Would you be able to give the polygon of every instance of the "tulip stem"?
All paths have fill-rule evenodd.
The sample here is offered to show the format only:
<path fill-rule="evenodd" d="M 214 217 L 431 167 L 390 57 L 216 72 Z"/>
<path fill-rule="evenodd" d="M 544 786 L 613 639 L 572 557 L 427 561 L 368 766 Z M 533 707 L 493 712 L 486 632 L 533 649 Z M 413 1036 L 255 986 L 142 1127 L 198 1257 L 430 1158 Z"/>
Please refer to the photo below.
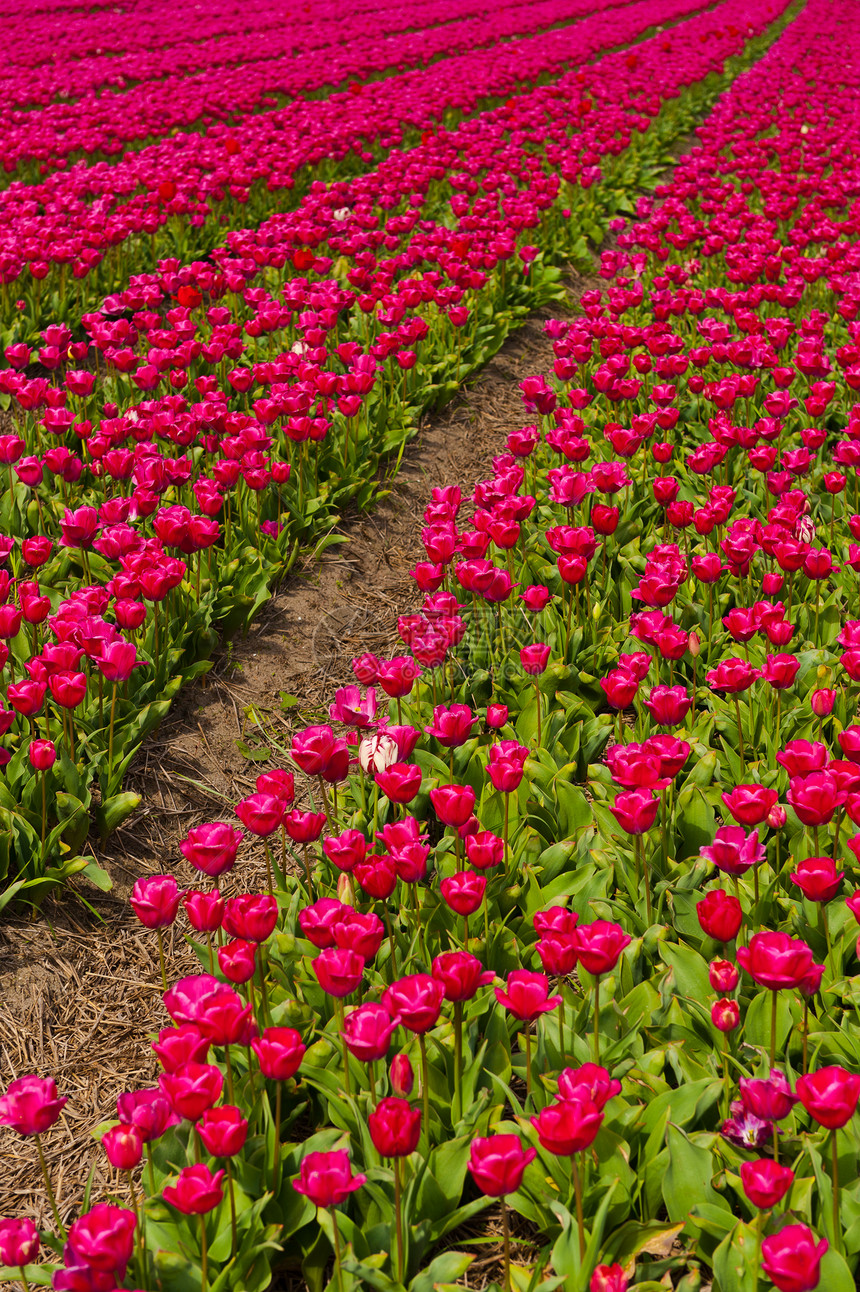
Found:
<path fill-rule="evenodd" d="M 145 1242 L 144 1215 L 134 1182 L 133 1174 L 130 1169 L 126 1174 L 132 1199 L 134 1213 L 137 1219 L 137 1239 L 139 1270 L 141 1281 L 145 1281 L 146 1275 Z"/>
<path fill-rule="evenodd" d="M 404 1279 L 404 1264 L 403 1241 L 401 1183 L 401 1161 L 400 1157 L 394 1157 L 393 1164 L 395 1203 L 395 1223 L 397 1258 L 396 1278 L 398 1282 L 402 1283 Z"/>
<path fill-rule="evenodd" d="M 600 981 L 600 977 L 598 974 L 595 978 L 594 1011 L 594 1061 L 598 1066 L 600 1062 L 600 1039 L 599 1024 L 600 1010 L 599 1003 Z"/>
<path fill-rule="evenodd" d="M 505 793 L 504 806 L 504 824 L 503 828 L 504 842 L 504 861 L 506 873 L 510 873 L 509 856 L 509 813 L 510 795 Z"/>
<path fill-rule="evenodd" d="M 584 1260 L 586 1247 L 584 1231 L 582 1189 L 576 1154 L 572 1154 L 571 1159 L 572 1172 L 574 1185 L 576 1212 L 579 1240 L 580 1261 Z"/>
<path fill-rule="evenodd" d="M 208 1252 L 205 1217 L 202 1213 L 199 1218 L 200 1222 L 201 1254 L 201 1286 L 202 1292 L 208 1292 Z"/>
<path fill-rule="evenodd" d="M 155 1184 L 154 1169 L 152 1150 L 152 1145 L 147 1145 L 147 1161 L 149 1188 L 150 1196 L 155 1197 L 157 1192 Z"/>
<path fill-rule="evenodd" d="M 527 1100 L 531 1097 L 532 1089 L 531 1071 L 532 1067 L 531 1060 L 531 1029 L 530 1024 L 527 1020 L 525 1027 L 526 1072 L 526 1096 Z"/>
<path fill-rule="evenodd" d="M 36 1134 L 34 1137 L 43 1177 L 52 1211 L 60 1235 L 65 1241 L 66 1235 L 66 1230 L 60 1218 L 58 1208 L 46 1162 L 42 1148 L 40 1135 Z"/>
<path fill-rule="evenodd" d="M 753 1266 L 754 1271 L 753 1292 L 758 1292 L 759 1274 L 762 1257 L 762 1233 L 764 1214 L 760 1209 L 757 1212 L 755 1229 L 756 1233 L 756 1254 Z"/>
<path fill-rule="evenodd" d="M 235 1105 L 235 1100 L 233 1072 L 229 1045 L 225 1045 L 224 1050 L 228 1089 L 230 1103 Z"/>
<path fill-rule="evenodd" d="M 424 1126 L 427 1142 L 428 1150 L 430 1145 L 430 1122 L 429 1089 L 428 1068 L 425 1036 L 419 1032 L 418 1037 L 422 1069 L 422 1087 L 424 1118 Z"/>
<path fill-rule="evenodd" d="M 802 1067 L 803 1075 L 806 1075 L 808 1071 L 808 1036 L 809 1032 L 808 1009 L 808 1000 L 804 997 L 804 1002 L 802 1026 Z"/>
<path fill-rule="evenodd" d="M 738 695 L 736 693 L 733 698 L 736 712 L 737 726 L 738 733 L 740 758 L 742 766 L 745 764 L 745 754 L 742 730 L 742 725 Z"/>
<path fill-rule="evenodd" d="M 44 769 L 41 773 L 42 811 L 41 850 L 42 860 L 44 861 L 46 839 L 47 827 L 47 802 L 46 779 L 46 772 Z"/>
<path fill-rule="evenodd" d="M 542 745 L 541 710 L 541 695 L 537 679 L 535 679 L 535 690 L 537 721 L 537 748 L 540 749 Z"/>
<path fill-rule="evenodd" d="M 635 846 L 641 852 L 642 872 L 645 890 L 647 927 L 651 928 L 653 921 L 650 880 L 650 872 L 644 840 L 641 835 L 635 835 Z"/>
<path fill-rule="evenodd" d="M 731 1086 L 730 1079 L 729 1056 L 729 1045 L 728 1034 L 723 1032 L 723 1048 L 722 1061 L 724 1081 L 724 1118 L 728 1120 L 730 1109 L 730 1092 Z"/>
<path fill-rule="evenodd" d="M 280 1139 L 282 1096 L 282 1082 L 278 1080 L 276 1092 L 274 1124 L 275 1134 L 272 1180 L 272 1188 L 273 1196 L 277 1196 L 280 1159 Z"/>
<path fill-rule="evenodd" d="M 164 992 L 166 993 L 168 989 L 167 983 L 165 959 L 163 941 L 163 932 L 161 928 L 157 928 L 157 937 L 162 986 Z"/>
<path fill-rule="evenodd" d="M 771 1023 L 770 1054 L 770 1068 L 773 1069 L 775 1065 L 777 1022 L 777 992 L 772 990 Z"/>
<path fill-rule="evenodd" d="M 108 765 L 108 776 L 112 775 L 114 731 L 116 702 L 118 683 L 114 681 L 112 689 L 112 696 L 109 723 Z"/>
<path fill-rule="evenodd" d="M 565 1031 L 565 1006 L 563 990 L 563 980 L 560 974 L 557 980 L 557 990 L 560 997 L 559 1012 L 559 1045 L 561 1065 L 562 1069 L 567 1066 L 566 1054 Z"/>
<path fill-rule="evenodd" d="M 19 1273 L 23 1287 L 24 1292 L 30 1292 L 30 1286 L 27 1279 L 24 1265 L 19 1267 Z"/>
<path fill-rule="evenodd" d="M 268 843 L 264 841 L 264 846 L 266 865 L 269 897 L 274 897 L 274 884 L 271 857 Z"/>
<path fill-rule="evenodd" d="M 455 1051 L 454 1056 L 454 1115 L 458 1123 L 463 1116 L 462 1096 L 462 1001 L 455 1001 L 453 1010 L 454 1038 Z"/>
<path fill-rule="evenodd" d="M 830 1163 L 832 1163 L 833 1181 L 833 1244 L 838 1253 L 843 1245 L 839 1241 L 839 1156 L 837 1148 L 837 1130 L 830 1131 Z"/>
<path fill-rule="evenodd" d="M 821 918 L 824 928 L 827 953 L 827 958 L 832 976 L 835 980 L 836 974 L 832 943 L 825 905 L 820 903 L 820 908 Z"/>
<path fill-rule="evenodd" d="M 335 1264 L 337 1276 L 338 1286 L 342 1292 L 343 1292 L 343 1277 L 341 1265 L 341 1251 L 339 1231 L 336 1214 L 336 1209 L 333 1205 L 330 1209 L 330 1213 L 332 1221 L 335 1253 Z"/>
<path fill-rule="evenodd" d="M 231 1222 L 231 1259 L 235 1257 L 238 1245 L 237 1222 L 234 1189 L 235 1187 L 229 1158 L 225 1158 L 225 1166 L 228 1182 Z"/>
<path fill-rule="evenodd" d="M 507 1207 L 504 1196 L 500 1199 L 503 1231 L 504 1259 L 504 1284 L 505 1292 L 511 1292 L 510 1255 L 510 1232 Z"/>
<path fill-rule="evenodd" d="M 336 1015 L 336 1021 L 341 1041 L 344 1070 L 344 1088 L 347 1098 L 351 1098 L 351 1082 L 349 1068 L 349 1052 L 343 1032 L 345 1021 L 344 1007 L 342 999 L 337 999 L 335 1007 Z"/>

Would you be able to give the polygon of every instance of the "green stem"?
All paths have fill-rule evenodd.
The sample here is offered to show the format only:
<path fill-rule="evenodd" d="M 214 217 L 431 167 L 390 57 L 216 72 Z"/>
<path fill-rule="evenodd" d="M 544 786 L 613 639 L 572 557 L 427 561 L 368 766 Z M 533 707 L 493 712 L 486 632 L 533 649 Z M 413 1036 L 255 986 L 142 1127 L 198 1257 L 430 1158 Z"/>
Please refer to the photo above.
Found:
<path fill-rule="evenodd" d="M 600 1045 L 599 1022 L 600 1009 L 599 1004 L 600 978 L 599 974 L 595 980 L 594 1009 L 594 1061 L 598 1066 L 600 1062 Z"/>
<path fill-rule="evenodd" d="M 567 1067 L 565 1036 L 565 1004 L 563 990 L 563 980 L 560 974 L 557 981 L 557 991 L 560 997 L 559 1014 L 559 1044 L 561 1068 Z"/>
<path fill-rule="evenodd" d="M 580 1261 L 584 1260 L 586 1247 L 585 1242 L 582 1197 L 582 1189 L 576 1154 L 572 1154 L 571 1163 L 575 1194 L 576 1212 L 579 1241 Z"/>
<path fill-rule="evenodd" d="M 200 1224 L 201 1252 L 201 1284 L 202 1292 L 208 1292 L 208 1251 L 206 1231 L 205 1217 L 202 1213 L 199 1218 Z"/>
<path fill-rule="evenodd" d="M 777 992 L 772 990 L 771 1023 L 770 1052 L 770 1067 L 772 1071 L 775 1065 L 776 1047 L 777 1019 Z"/>
<path fill-rule="evenodd" d="M 275 1113 L 275 1140 L 272 1179 L 272 1188 L 273 1196 L 277 1197 L 278 1192 L 280 1157 L 281 1113 L 282 1105 L 282 1082 L 278 1081 L 276 1090 Z"/>
<path fill-rule="evenodd" d="M 116 702 L 118 683 L 115 681 L 112 688 L 112 696 L 109 723 L 108 767 L 108 775 L 111 776 L 113 772 L 113 753 L 114 731 Z"/>
<path fill-rule="evenodd" d="M 739 702 L 737 694 L 733 696 L 736 713 L 740 759 L 743 767 L 745 763 L 745 753 L 743 739 L 741 718 Z"/>
<path fill-rule="evenodd" d="M 510 1269 L 510 1233 L 508 1216 L 506 1203 L 504 1196 L 500 1200 L 502 1217 L 504 1252 L 504 1286 L 505 1292 L 511 1292 L 512 1288 Z"/>
<path fill-rule="evenodd" d="M 839 1226 L 840 1214 L 837 1136 L 838 1131 L 834 1128 L 831 1132 L 831 1160 L 832 1178 L 833 1212 L 834 1247 L 838 1253 L 841 1249 L 840 1230 Z"/>
<path fill-rule="evenodd" d="M 421 1057 L 422 1073 L 422 1084 L 424 1127 L 428 1149 L 430 1144 L 430 1117 L 429 1094 L 429 1079 L 425 1035 L 419 1034 L 418 1038 Z"/>
<path fill-rule="evenodd" d="M 527 1100 L 531 1097 L 532 1089 L 531 1068 L 532 1070 L 531 1057 L 531 1032 L 530 1023 L 526 1021 L 525 1028 L 526 1070 L 526 1096 Z"/>
<path fill-rule="evenodd" d="M 338 1286 L 341 1292 L 343 1292 L 343 1276 L 341 1264 L 341 1251 L 340 1238 L 335 1207 L 333 1206 L 330 1211 L 332 1221 L 335 1253 L 335 1263 Z"/>
<path fill-rule="evenodd" d="M 156 928 L 161 976 L 163 991 L 166 993 L 168 989 L 167 983 L 165 959 L 163 941 L 163 930 L 160 928 Z"/>
<path fill-rule="evenodd" d="M 396 1275 L 398 1282 L 402 1283 L 404 1279 L 404 1262 L 402 1216 L 401 1177 L 401 1159 L 395 1156 L 393 1163 L 395 1198 L 395 1216 L 396 1238 L 397 1262 Z"/>
<path fill-rule="evenodd" d="M 453 1014 L 455 1052 L 454 1059 L 454 1113 L 457 1123 L 461 1120 L 463 1115 L 462 1098 L 462 1001 L 455 1001 Z"/>
<path fill-rule="evenodd" d="M 235 1257 L 238 1245 L 237 1221 L 234 1189 L 235 1187 L 229 1157 L 225 1161 L 225 1168 L 228 1181 L 229 1196 L 231 1220 L 231 1259 Z"/>

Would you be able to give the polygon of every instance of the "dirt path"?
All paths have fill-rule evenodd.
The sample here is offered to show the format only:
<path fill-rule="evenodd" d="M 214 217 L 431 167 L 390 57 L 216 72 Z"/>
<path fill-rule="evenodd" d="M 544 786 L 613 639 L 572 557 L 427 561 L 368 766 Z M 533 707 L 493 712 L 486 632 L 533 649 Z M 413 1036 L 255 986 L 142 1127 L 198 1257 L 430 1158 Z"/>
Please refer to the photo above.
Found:
<path fill-rule="evenodd" d="M 148 741 L 130 774 L 128 786 L 142 795 L 142 806 L 98 857 L 115 881 L 111 894 L 80 888 L 96 915 L 72 897 L 50 903 L 35 921 L 9 921 L 0 926 L 0 1089 L 17 1074 L 53 1075 L 69 1100 L 62 1123 L 44 1139 L 63 1219 L 76 1213 L 92 1163 L 96 1163 L 92 1202 L 117 1187 L 91 1136 L 92 1127 L 114 1116 L 117 1093 L 153 1081 L 157 1069 L 148 1038 L 168 1022 L 160 1000 L 156 942 L 132 915 L 126 898 L 141 874 L 175 871 L 181 882 L 194 887 L 194 876 L 177 849 L 190 826 L 204 820 L 231 819 L 234 802 L 253 791 L 255 777 L 263 767 L 285 765 L 276 749 L 288 747 L 293 728 L 325 717 L 336 686 L 354 681 L 349 661 L 360 652 L 398 653 L 397 616 L 415 605 L 418 594 L 408 572 L 423 555 L 419 520 L 434 486 L 460 484 L 465 492 L 490 470 L 491 457 L 504 449 L 507 434 L 526 422 L 517 383 L 526 375 L 548 369 L 554 357 L 542 321 L 565 311 L 558 307 L 533 317 L 508 341 L 471 387 L 425 425 L 407 449 L 390 493 L 370 513 L 346 518 L 338 531 L 347 540 L 295 574 L 273 597 L 247 635 L 221 651 L 208 678 L 184 691 L 156 738 Z M 0 1179 L 0 1215 L 30 1214 L 47 1224 L 47 1206 L 33 1145 L 0 1128 L 4 1170 Z M 227 894 L 262 886 L 263 858 L 247 857 L 221 887 Z M 175 925 L 167 939 L 169 977 L 197 970 L 197 961 Z M 239 747 L 271 750 L 271 761 L 251 761 Z"/>

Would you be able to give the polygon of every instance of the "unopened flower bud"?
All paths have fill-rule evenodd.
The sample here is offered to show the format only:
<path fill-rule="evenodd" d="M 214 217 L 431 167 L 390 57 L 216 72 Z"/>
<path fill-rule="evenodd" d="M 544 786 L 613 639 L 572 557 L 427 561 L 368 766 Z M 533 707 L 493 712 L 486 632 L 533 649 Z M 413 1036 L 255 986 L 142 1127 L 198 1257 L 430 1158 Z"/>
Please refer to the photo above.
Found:
<path fill-rule="evenodd" d="M 508 709 L 506 705 L 502 704 L 490 704 L 487 708 L 486 722 L 488 727 L 497 730 L 504 726 L 508 720 Z"/>
<path fill-rule="evenodd" d="M 787 814 L 785 808 L 781 805 L 777 803 L 770 810 L 766 818 L 767 824 L 771 829 L 781 829 L 785 824 L 787 820 Z"/>
<path fill-rule="evenodd" d="M 810 699 L 811 706 L 814 713 L 820 717 L 828 716 L 832 711 L 834 706 L 836 693 L 831 689 L 820 689 L 813 692 Z"/>
<path fill-rule="evenodd" d="M 404 1054 L 398 1054 L 392 1059 L 390 1067 L 390 1079 L 392 1088 L 395 1094 L 402 1097 L 407 1097 L 412 1091 L 414 1084 L 414 1075 L 412 1065 L 408 1057 Z"/>
<path fill-rule="evenodd" d="M 733 963 L 725 960 L 718 960 L 711 963 L 709 967 L 709 979 L 711 987 L 719 993 L 727 994 L 735 989 L 739 980 L 739 971 Z"/>
<path fill-rule="evenodd" d="M 737 1000 L 723 998 L 713 1003 L 711 1010 L 711 1018 L 714 1025 L 717 1029 L 724 1033 L 732 1031 L 738 1027 L 740 1020 L 740 1012 Z"/>
<path fill-rule="evenodd" d="M 337 890 L 337 896 L 339 901 L 345 905 L 354 906 L 355 896 L 355 891 L 353 878 L 351 874 L 345 872 L 341 872 L 338 877 Z"/>
<path fill-rule="evenodd" d="M 699 634 L 694 631 L 690 631 L 688 639 L 688 648 L 690 655 L 694 658 L 698 658 L 701 652 L 701 640 Z"/>

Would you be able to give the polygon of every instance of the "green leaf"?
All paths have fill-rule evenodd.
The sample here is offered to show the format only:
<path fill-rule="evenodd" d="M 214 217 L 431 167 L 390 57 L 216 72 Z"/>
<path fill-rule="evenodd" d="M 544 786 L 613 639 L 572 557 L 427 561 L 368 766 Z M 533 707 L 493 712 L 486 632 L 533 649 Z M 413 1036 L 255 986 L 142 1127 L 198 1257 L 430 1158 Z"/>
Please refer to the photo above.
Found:
<path fill-rule="evenodd" d="M 93 859 L 90 859 L 86 865 L 80 873 L 102 891 L 110 891 L 114 885 L 110 875 Z"/>
<path fill-rule="evenodd" d="M 141 796 L 131 791 L 125 791 L 105 800 L 97 809 L 96 816 L 101 838 L 105 839 L 134 812 L 141 802 Z"/>
<path fill-rule="evenodd" d="M 758 1241 L 755 1229 L 740 1220 L 721 1242 L 714 1255 L 713 1264 L 714 1272 L 720 1292 L 747 1292 L 754 1287 L 757 1268 L 759 1263 L 758 1250 Z M 828 1291 L 831 1285 L 827 1284 Z"/>
<path fill-rule="evenodd" d="M 686 1220 L 693 1206 L 705 1203 L 728 1208 L 728 1204 L 712 1187 L 714 1164 L 711 1152 L 695 1143 L 681 1130 L 670 1123 L 667 1130 L 668 1167 L 663 1180 L 662 1193 L 670 1219 L 675 1222 Z"/>

